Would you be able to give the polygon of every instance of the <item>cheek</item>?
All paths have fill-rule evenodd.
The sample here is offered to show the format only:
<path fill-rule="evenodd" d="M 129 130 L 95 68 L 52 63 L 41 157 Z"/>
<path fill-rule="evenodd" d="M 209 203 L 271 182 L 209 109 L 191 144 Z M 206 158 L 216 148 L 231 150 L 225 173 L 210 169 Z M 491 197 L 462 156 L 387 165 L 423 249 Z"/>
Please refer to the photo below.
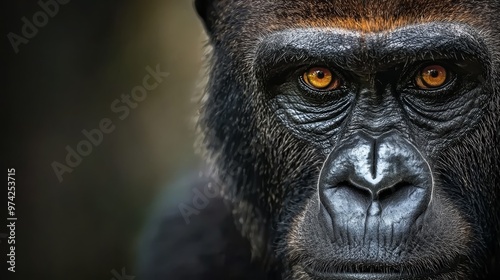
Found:
<path fill-rule="evenodd" d="M 411 131 L 415 141 L 419 142 L 425 150 L 426 154 L 434 158 L 439 151 L 445 149 L 461 139 L 473 130 L 478 127 L 491 95 L 486 93 L 486 89 L 481 87 L 464 90 L 464 94 L 458 94 L 440 102 L 430 99 L 429 100 L 410 95 L 406 95 L 401 98 L 402 107 L 408 119 L 408 126 Z"/>
<path fill-rule="evenodd" d="M 493 230 L 491 224 L 494 223 L 498 215 L 493 213 L 500 213 L 500 205 L 496 202 L 500 201 L 500 160 L 500 141 L 499 126 L 500 122 L 493 115 L 486 118 L 465 138 L 444 150 L 439 154 L 436 163 L 436 177 L 442 187 L 442 191 L 448 196 L 454 205 L 462 210 L 468 222 L 475 225 L 474 230 L 478 231 L 479 236 L 481 231 L 487 232 Z"/>
<path fill-rule="evenodd" d="M 275 112 L 275 116 L 285 128 L 291 132 L 295 137 L 316 146 L 330 146 L 332 142 L 335 142 L 344 122 L 345 122 L 351 112 L 354 96 L 340 96 L 332 100 L 326 100 L 322 102 L 314 103 L 302 94 L 290 89 L 289 86 L 279 90 L 284 93 L 276 96 L 271 101 L 271 105 Z"/>

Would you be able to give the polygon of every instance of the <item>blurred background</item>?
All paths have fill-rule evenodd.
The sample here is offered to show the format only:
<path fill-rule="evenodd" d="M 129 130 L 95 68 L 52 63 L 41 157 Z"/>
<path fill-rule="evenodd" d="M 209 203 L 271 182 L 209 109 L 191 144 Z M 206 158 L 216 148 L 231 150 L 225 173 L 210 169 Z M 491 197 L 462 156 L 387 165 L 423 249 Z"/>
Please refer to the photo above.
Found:
<path fill-rule="evenodd" d="M 193 151 L 195 118 L 198 105 L 195 94 L 200 75 L 205 39 L 191 0 L 113 0 L 3 1 L 2 16 L 3 28 L 2 64 L 6 67 L 0 103 L 5 114 L 2 147 L 2 169 L 6 177 L 7 168 L 16 168 L 16 276 L 6 273 L 7 228 L 0 226 L 1 268 L 1 279 L 85 279 L 120 280 L 112 271 L 121 275 L 123 267 L 128 275 L 135 275 L 135 261 L 139 236 L 155 201 L 166 186 L 171 182 L 195 166 L 199 160 Z M 103 135 L 102 143 L 92 149 L 71 172 L 64 172 L 60 181 L 54 170 L 54 161 L 66 165 L 67 145 L 76 151 L 79 142 L 87 138 L 81 131 L 97 129 L 103 118 L 109 118 L 115 127 L 114 131 Z M 120 114 L 112 111 L 111 104 L 123 94 L 130 95 L 132 88 L 142 84 L 149 65 L 154 70 L 157 66 L 169 75 L 121 121 Z M 45 18 L 39 12 L 44 11 L 40 3 L 59 3 L 58 10 Z M 39 25 L 36 32 L 23 34 L 25 19 Z M 2 215 L 6 215 L 6 184 L 0 194 Z"/>

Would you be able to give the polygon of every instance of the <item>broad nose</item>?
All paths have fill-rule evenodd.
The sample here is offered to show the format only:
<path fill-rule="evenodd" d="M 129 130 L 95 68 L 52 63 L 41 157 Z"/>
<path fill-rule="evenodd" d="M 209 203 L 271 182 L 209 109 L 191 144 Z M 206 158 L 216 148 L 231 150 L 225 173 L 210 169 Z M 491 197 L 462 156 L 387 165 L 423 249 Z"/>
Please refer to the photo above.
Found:
<path fill-rule="evenodd" d="M 429 204 L 432 196 L 433 181 L 429 165 L 413 144 L 406 140 L 397 132 L 393 131 L 376 137 L 372 136 L 365 132 L 359 132 L 348 139 L 328 156 L 321 173 L 319 184 L 320 201 L 327 210 L 334 225 L 346 225 L 364 230 L 366 220 L 370 217 L 379 217 L 377 227 L 383 226 L 378 223 L 384 223 L 388 226 L 396 224 L 406 227 L 411 225 L 420 214 L 425 211 Z"/>

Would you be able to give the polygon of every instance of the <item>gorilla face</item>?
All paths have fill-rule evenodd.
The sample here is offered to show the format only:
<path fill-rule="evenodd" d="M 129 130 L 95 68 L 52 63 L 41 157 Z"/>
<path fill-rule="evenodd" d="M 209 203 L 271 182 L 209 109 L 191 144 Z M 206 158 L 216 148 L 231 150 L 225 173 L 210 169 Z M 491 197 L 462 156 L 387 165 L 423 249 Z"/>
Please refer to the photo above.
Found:
<path fill-rule="evenodd" d="M 270 271 L 289 279 L 485 279 L 495 274 L 500 256 L 500 94 L 499 90 L 500 36 L 500 4 L 496 1 L 246 1 L 200 1 L 195 4 L 210 36 L 212 51 L 210 77 L 200 120 L 207 155 L 224 187 L 222 194 L 229 204 L 242 234 L 251 241 L 254 256 Z"/>

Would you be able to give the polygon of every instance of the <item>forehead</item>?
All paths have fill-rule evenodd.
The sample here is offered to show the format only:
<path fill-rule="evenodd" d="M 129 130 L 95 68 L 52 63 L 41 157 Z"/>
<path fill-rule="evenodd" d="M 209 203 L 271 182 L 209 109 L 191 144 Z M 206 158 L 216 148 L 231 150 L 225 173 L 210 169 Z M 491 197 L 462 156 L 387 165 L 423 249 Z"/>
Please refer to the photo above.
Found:
<path fill-rule="evenodd" d="M 454 21 L 470 23 L 478 19 L 473 14 L 485 12 L 489 1 L 476 1 L 472 3 L 467 0 L 312 0 L 256 0 L 252 1 L 232 1 L 232 5 L 227 5 L 226 9 L 232 6 L 232 11 L 226 11 L 230 13 L 235 12 L 243 18 L 247 19 L 247 23 L 253 28 L 263 30 L 270 30 L 300 27 L 333 27 L 350 29 L 369 32 L 375 32 L 392 29 L 406 25 L 434 21 Z"/>

